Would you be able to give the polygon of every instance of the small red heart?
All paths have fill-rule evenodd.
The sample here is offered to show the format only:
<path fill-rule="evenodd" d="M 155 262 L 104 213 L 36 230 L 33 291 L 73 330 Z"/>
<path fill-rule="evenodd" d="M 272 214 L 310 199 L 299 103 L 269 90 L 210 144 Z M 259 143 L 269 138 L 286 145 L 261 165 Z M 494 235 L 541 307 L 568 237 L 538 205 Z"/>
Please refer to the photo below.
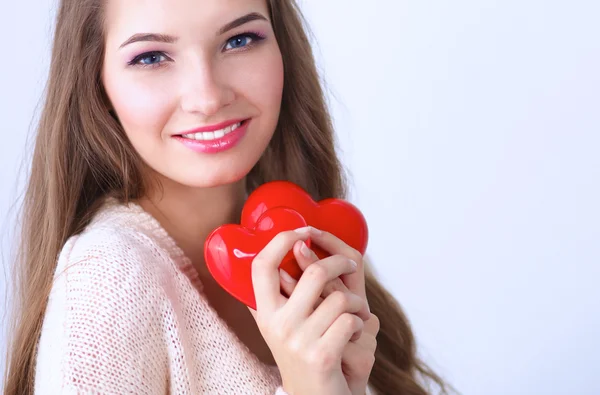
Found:
<path fill-rule="evenodd" d="M 306 222 L 302 216 L 292 209 L 279 207 L 271 210 L 265 210 L 255 223 L 250 226 L 227 224 L 219 227 L 210 234 L 205 243 L 204 254 L 207 267 L 211 275 L 221 287 L 237 299 L 251 308 L 256 309 L 256 302 L 252 283 L 251 266 L 254 258 L 278 233 L 307 226 Z M 289 251 L 279 266 L 295 278 L 299 279 L 302 272 L 295 260 L 293 251 Z M 310 247 L 310 239 L 307 243 Z"/>
<path fill-rule="evenodd" d="M 289 181 L 273 181 L 261 185 L 249 196 L 242 210 L 241 221 L 242 226 L 252 227 L 266 211 L 279 207 L 290 208 L 302 215 L 308 225 L 333 234 L 364 255 L 366 251 L 368 240 L 368 228 L 364 216 L 356 206 L 342 199 L 330 198 L 315 202 L 309 194 L 299 186 Z M 315 245 L 312 248 L 321 260 L 331 254 Z"/>

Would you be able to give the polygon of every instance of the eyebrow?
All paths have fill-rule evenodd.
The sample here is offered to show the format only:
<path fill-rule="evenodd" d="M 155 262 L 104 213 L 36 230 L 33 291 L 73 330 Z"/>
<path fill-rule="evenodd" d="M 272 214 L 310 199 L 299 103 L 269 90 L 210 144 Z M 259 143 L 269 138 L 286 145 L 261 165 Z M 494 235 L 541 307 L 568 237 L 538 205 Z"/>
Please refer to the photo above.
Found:
<path fill-rule="evenodd" d="M 152 33 L 136 33 L 120 45 L 119 49 L 136 42 L 149 41 L 167 43 L 171 44 L 177 41 L 177 37 L 164 34 Z M 255 20 L 263 20 L 268 22 L 267 18 L 261 14 L 256 12 L 253 12 L 236 19 L 225 25 L 218 31 L 217 36 L 221 35 L 235 28 Z"/>

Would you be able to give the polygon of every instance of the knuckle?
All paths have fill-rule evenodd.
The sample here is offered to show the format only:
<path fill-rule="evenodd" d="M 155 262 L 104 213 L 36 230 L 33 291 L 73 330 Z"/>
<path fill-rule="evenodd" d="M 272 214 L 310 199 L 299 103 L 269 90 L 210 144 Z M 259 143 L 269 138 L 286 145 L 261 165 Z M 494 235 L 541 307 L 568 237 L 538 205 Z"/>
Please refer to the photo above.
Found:
<path fill-rule="evenodd" d="M 288 350 L 294 355 L 300 355 L 304 351 L 306 347 L 305 347 L 303 342 L 299 336 L 293 336 L 288 340 L 287 345 Z"/>
<path fill-rule="evenodd" d="M 277 233 L 272 239 L 270 243 L 272 243 L 277 247 L 281 248 L 290 242 L 294 239 L 297 238 L 298 234 L 293 231 L 284 231 Z"/>
<path fill-rule="evenodd" d="M 252 271 L 252 273 L 255 273 L 261 270 L 265 270 L 263 269 L 268 265 L 268 261 L 264 256 L 259 254 L 253 259 L 251 267 Z"/>
<path fill-rule="evenodd" d="M 339 291 L 344 292 L 349 291 L 345 284 L 343 282 L 340 278 L 337 278 L 330 282 L 330 288 L 332 291 Z"/>
<path fill-rule="evenodd" d="M 375 353 L 377 349 L 378 343 L 376 335 L 367 332 L 363 332 L 363 335 L 361 336 L 360 341 L 361 347 L 371 353 Z"/>
<path fill-rule="evenodd" d="M 321 236 L 325 238 L 327 238 L 336 237 L 336 236 L 329 232 L 323 229 L 319 229 L 321 232 Z"/>
<path fill-rule="evenodd" d="M 277 246 L 282 247 L 287 244 L 293 239 L 297 238 L 297 234 L 293 231 L 285 231 L 279 233 L 273 238 L 272 242 L 276 244 Z"/>
<path fill-rule="evenodd" d="M 362 320 L 360 318 L 353 314 L 349 313 L 343 313 L 339 318 L 341 321 L 341 325 L 348 330 L 356 330 L 361 329 Z"/>
<path fill-rule="evenodd" d="M 287 334 L 285 329 L 281 326 L 273 326 L 268 329 L 268 331 L 271 335 L 271 336 L 280 341 L 282 341 L 286 339 L 287 338 Z"/>
<path fill-rule="evenodd" d="M 350 301 L 349 296 L 345 293 L 341 291 L 338 290 L 333 292 L 330 296 L 335 307 L 341 311 L 346 311 L 349 307 Z"/>
<path fill-rule="evenodd" d="M 319 370 L 324 371 L 329 371 L 335 368 L 336 362 L 339 358 L 332 350 L 324 346 L 316 347 L 308 354 L 307 363 L 315 367 Z"/>
<path fill-rule="evenodd" d="M 381 326 L 381 324 L 380 320 L 378 316 L 372 313 L 371 313 L 370 317 L 368 321 L 368 326 L 373 329 L 371 330 L 375 333 L 373 334 L 377 334 L 380 330 Z"/>
<path fill-rule="evenodd" d="M 336 286 L 334 281 L 328 281 L 324 286 L 322 295 L 321 295 L 323 300 L 327 299 L 332 294 L 337 291 L 341 289 L 340 288 Z"/>
<path fill-rule="evenodd" d="M 354 248 L 350 247 L 349 248 L 348 258 L 349 258 L 355 261 L 359 265 L 361 265 L 362 264 L 363 256 L 359 251 Z"/>
<path fill-rule="evenodd" d="M 350 267 L 350 260 L 352 260 L 358 264 L 356 265 L 361 265 L 361 260 L 355 257 L 350 254 L 339 254 L 335 255 L 335 258 L 338 263 L 347 267 Z"/>

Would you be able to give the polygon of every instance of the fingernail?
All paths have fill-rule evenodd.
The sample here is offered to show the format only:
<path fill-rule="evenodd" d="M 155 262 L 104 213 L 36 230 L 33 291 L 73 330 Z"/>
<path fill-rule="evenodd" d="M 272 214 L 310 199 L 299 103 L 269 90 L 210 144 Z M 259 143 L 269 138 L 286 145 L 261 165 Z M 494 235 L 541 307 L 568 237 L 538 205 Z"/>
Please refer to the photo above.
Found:
<path fill-rule="evenodd" d="M 351 264 L 354 269 L 357 269 L 357 265 L 358 266 L 356 262 L 353 260 L 349 259 L 350 264 Z"/>
<path fill-rule="evenodd" d="M 302 228 L 298 228 L 294 230 L 297 233 L 302 234 L 306 234 L 310 233 L 310 227 L 304 227 Z"/>
<path fill-rule="evenodd" d="M 285 282 L 289 283 L 293 283 L 294 281 L 294 280 L 287 272 L 282 269 L 279 270 L 279 271 L 282 278 Z"/>
<path fill-rule="evenodd" d="M 322 233 L 322 231 L 316 228 L 309 226 L 310 229 L 313 234 L 317 235 L 321 235 Z"/>
<path fill-rule="evenodd" d="M 312 255 L 310 250 L 304 242 L 302 242 L 301 246 L 300 251 L 304 257 L 309 258 L 311 258 Z"/>

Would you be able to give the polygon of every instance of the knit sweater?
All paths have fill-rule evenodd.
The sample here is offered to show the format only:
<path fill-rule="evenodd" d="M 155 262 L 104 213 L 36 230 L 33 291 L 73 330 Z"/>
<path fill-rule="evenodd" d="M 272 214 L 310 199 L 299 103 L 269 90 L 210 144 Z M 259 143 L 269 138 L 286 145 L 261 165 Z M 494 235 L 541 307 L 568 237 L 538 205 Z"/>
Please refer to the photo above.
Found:
<path fill-rule="evenodd" d="M 78 393 L 133 394 L 285 394 L 277 367 L 265 365 L 253 354 L 220 317 L 204 297 L 198 273 L 179 247 L 155 219 L 136 204 L 123 205 L 110 198 L 83 232 L 69 238 L 59 256 L 38 346 L 35 376 L 35 394 L 73 394 Z"/>
<path fill-rule="evenodd" d="M 59 255 L 37 351 L 35 377 L 35 394 L 164 394 L 287 395 L 281 386 L 281 377 L 277 367 L 263 364 L 237 336 L 205 298 L 198 273 L 188 258 L 157 220 L 136 203 L 122 204 L 114 199 L 108 199 L 83 232 L 68 239 Z M 367 388 L 366 395 L 375 393 L 371 388 Z"/>

